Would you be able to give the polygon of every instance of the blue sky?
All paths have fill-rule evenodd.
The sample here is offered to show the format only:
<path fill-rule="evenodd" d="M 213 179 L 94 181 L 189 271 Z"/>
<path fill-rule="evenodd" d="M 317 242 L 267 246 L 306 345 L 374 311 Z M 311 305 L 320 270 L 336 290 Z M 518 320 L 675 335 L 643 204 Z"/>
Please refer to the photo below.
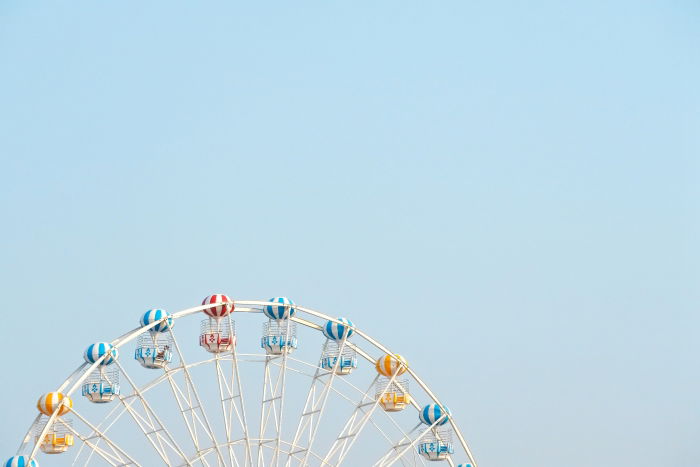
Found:
<path fill-rule="evenodd" d="M 0 437 L 0 457 L 11 455 L 34 413 L 34 399 L 69 373 L 87 344 L 131 328 L 145 308 L 184 309 L 216 290 L 244 300 L 283 295 L 333 315 L 346 316 L 402 354 L 458 414 L 482 466 L 698 465 L 698 324 L 698 174 L 700 79 L 698 5 L 694 2 L 296 2 L 167 2 L 69 3 L 4 1 L 0 7 L 0 196 L 2 210 L 0 288 L 5 309 L 0 344 L 6 382 Z"/>

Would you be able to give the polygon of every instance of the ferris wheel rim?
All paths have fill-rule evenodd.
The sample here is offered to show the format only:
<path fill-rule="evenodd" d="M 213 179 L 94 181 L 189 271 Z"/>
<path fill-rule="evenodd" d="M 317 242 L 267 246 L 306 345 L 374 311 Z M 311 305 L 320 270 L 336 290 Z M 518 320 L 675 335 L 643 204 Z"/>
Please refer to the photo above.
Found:
<path fill-rule="evenodd" d="M 92 363 L 84 362 L 79 365 L 58 388 L 55 392 L 61 392 L 69 397 L 82 385 L 87 378 L 110 354 L 104 354 Z M 145 332 L 159 325 L 161 321 L 155 321 L 151 323 L 137 327 L 112 340 L 109 344 L 118 349 L 132 341 Z M 271 305 L 269 301 L 253 300 L 231 300 L 233 304 L 240 305 L 230 314 L 245 313 L 262 313 L 262 309 L 252 307 L 263 307 Z M 454 415 L 450 414 L 447 420 L 454 431 L 462 447 L 465 451 L 473 467 L 479 467 L 457 423 Z M 353 331 L 378 350 L 394 358 L 398 355 L 359 328 L 355 323 L 351 325 Z M 409 365 L 405 370 L 436 405 L 444 406 L 440 400 Z M 321 312 L 296 304 L 292 304 L 295 311 L 304 313 L 320 319 L 346 325 L 347 323 Z M 173 324 L 176 320 L 195 314 L 211 307 L 211 303 L 184 309 L 170 314 Z M 322 332 L 322 326 L 294 315 L 290 320 L 312 329 Z M 32 428 L 41 415 L 40 413 L 27 431 L 17 451 L 18 455 L 31 436 Z M 369 362 L 374 363 L 374 359 L 356 344 L 348 343 L 351 347 L 357 350 L 359 354 Z M 43 438 L 50 424 L 57 418 L 58 409 L 50 417 L 39 437 Z M 199 361 L 193 365 L 201 365 L 217 359 L 213 358 Z M 34 458 L 39 446 L 36 443 L 29 458 Z M 412 405 L 420 410 L 416 402 L 412 400 Z M 449 459 L 451 466 L 453 460 Z"/>

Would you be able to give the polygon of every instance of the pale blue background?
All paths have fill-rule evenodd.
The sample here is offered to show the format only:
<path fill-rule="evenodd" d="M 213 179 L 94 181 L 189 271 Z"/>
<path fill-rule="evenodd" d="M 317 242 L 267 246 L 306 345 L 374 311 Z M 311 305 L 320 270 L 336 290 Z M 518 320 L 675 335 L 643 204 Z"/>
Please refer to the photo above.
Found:
<path fill-rule="evenodd" d="M 459 416 L 482 467 L 700 465 L 698 259 L 700 8 L 695 1 L 461 2 L 3 2 L 0 6 L 0 191 L 2 206 L 0 290 L 3 305 L 0 458 L 10 455 L 34 414 L 35 398 L 59 382 L 78 363 L 84 346 L 133 327 L 140 312 L 153 305 L 182 310 L 214 290 L 249 299 L 283 294 L 331 314 L 344 315 L 404 355 Z"/>

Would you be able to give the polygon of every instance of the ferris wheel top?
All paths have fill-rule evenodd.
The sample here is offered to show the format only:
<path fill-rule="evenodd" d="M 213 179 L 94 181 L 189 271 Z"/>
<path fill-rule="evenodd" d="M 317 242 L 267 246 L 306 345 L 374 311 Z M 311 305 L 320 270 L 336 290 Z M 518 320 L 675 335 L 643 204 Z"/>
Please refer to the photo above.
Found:
<path fill-rule="evenodd" d="M 470 462 L 462 466 L 477 467 L 475 460 L 451 412 L 409 366 L 407 360 L 401 355 L 394 353 L 360 329 L 350 319 L 343 317 L 335 318 L 296 304 L 287 297 L 275 297 L 267 301 L 233 300 L 226 294 L 213 294 L 206 297 L 201 305 L 171 313 L 159 308 L 148 309 L 140 318 L 138 327 L 109 342 L 98 342 L 88 345 L 83 355 L 84 362 L 54 391 L 41 396 L 37 405 L 40 415 L 48 417 L 29 456 L 19 454 L 29 438 L 21 445 L 17 455 L 5 461 L 4 467 L 37 467 L 35 456 L 53 425 L 61 417 L 73 410 L 72 395 L 97 368 L 104 376 L 104 368 L 117 362 L 119 358 L 119 349 L 130 342 L 149 333 L 152 339 L 142 345 L 140 340 L 135 356 L 146 368 L 164 368 L 172 357 L 170 345 L 158 343 L 159 335 L 165 340 L 178 319 L 201 312 L 215 323 L 234 313 L 263 313 L 280 333 L 286 325 L 287 331 L 295 323 L 320 331 L 328 340 L 343 348 L 348 347 L 373 364 L 378 374 L 389 379 L 392 384 L 401 386 L 395 378 L 407 373 L 432 400 L 428 405 L 420 406 L 408 396 L 403 401 L 417 408 L 419 421 L 434 431 L 438 427 L 449 424 L 466 452 Z M 92 402 L 108 402 L 120 394 L 116 380 L 106 378 L 98 383 L 93 382 L 93 388 L 83 388 L 83 394 Z M 218 331 L 211 332 L 212 327 L 203 328 L 203 335 L 215 335 L 212 342 L 199 343 L 212 353 L 230 350 L 235 344 L 235 336 L 221 334 L 221 326 L 216 324 Z M 349 373 L 358 364 L 351 362 L 344 367 L 343 359 L 328 360 L 324 367 L 341 375 Z M 286 353 L 296 348 L 296 336 L 293 342 L 284 337 L 272 346 L 267 342 L 270 352 Z M 382 353 L 376 360 L 366 351 L 348 341 L 354 335 L 358 336 Z M 441 460 L 439 449 L 441 441 L 438 437 L 438 453 L 422 452 L 428 460 Z M 399 405 L 381 405 L 388 411 L 400 410 Z M 322 324 L 315 323 L 315 319 L 322 319 Z M 449 465 L 455 465 L 449 457 Z"/>

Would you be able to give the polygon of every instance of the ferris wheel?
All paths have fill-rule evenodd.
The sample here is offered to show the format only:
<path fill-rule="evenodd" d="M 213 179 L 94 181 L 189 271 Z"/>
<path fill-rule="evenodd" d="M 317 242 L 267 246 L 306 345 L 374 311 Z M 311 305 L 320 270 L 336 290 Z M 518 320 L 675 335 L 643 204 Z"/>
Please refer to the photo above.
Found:
<path fill-rule="evenodd" d="M 347 318 L 335 318 L 298 305 L 284 296 L 264 301 L 234 301 L 222 293 L 207 296 L 201 305 L 173 313 L 155 307 L 141 315 L 138 327 L 110 341 L 88 344 L 81 364 L 58 388 L 39 397 L 36 416 L 15 454 L 2 467 L 38 467 L 40 461 L 46 465 L 175 466 L 359 466 L 426 465 L 439 460 L 453 467 L 478 467 L 453 414 L 410 367 L 407 359 L 373 339 Z M 190 323 L 200 316 L 200 324 Z"/>

